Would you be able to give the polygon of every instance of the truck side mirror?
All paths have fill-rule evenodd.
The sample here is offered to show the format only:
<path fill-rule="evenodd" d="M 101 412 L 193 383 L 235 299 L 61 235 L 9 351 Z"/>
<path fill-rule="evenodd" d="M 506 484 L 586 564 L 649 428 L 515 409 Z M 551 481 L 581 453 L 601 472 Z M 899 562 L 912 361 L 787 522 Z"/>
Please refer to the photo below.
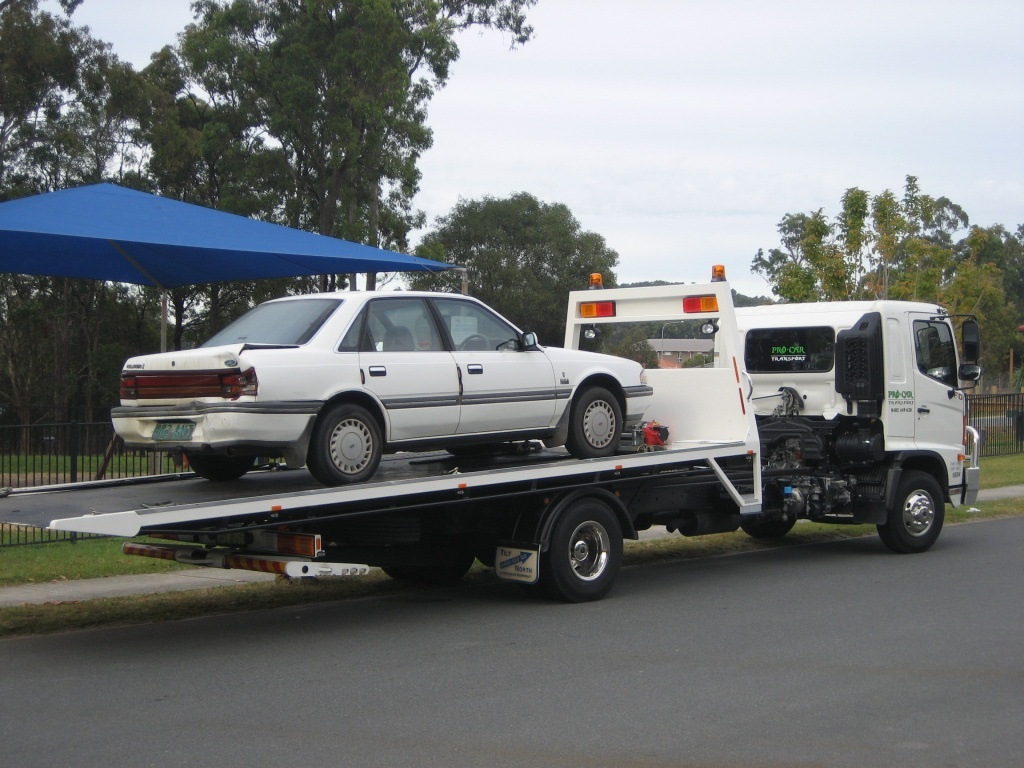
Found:
<path fill-rule="evenodd" d="M 977 365 L 980 360 L 980 328 L 978 322 L 973 319 L 965 319 L 962 324 L 961 332 L 962 344 L 962 362 L 966 365 Z M 969 377 L 961 376 L 962 380 Z"/>
<path fill-rule="evenodd" d="M 524 350 L 532 350 L 538 348 L 538 339 L 536 333 L 532 332 L 525 332 L 522 337 L 522 345 Z"/>

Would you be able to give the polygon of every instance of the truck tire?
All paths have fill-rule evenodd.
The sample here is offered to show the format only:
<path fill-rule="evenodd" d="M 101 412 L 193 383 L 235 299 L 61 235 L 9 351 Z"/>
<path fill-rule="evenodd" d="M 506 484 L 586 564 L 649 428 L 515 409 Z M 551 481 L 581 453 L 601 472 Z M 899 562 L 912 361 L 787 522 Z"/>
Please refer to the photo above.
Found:
<path fill-rule="evenodd" d="M 337 403 L 321 413 L 314 428 L 307 455 L 307 467 L 314 478 L 324 485 L 333 486 L 366 481 L 374 474 L 379 465 L 383 451 L 383 437 L 377 421 L 365 408 L 349 403 Z"/>
<path fill-rule="evenodd" d="M 571 602 L 582 602 L 596 600 L 605 596 L 613 585 L 622 561 L 623 546 L 621 526 L 616 516 L 607 505 L 596 499 L 581 499 L 571 504 L 561 512 L 552 529 L 548 548 L 541 556 L 541 583 L 548 595 L 555 599 Z"/>
<path fill-rule="evenodd" d="M 767 519 L 756 518 L 742 521 L 739 526 L 747 535 L 760 540 L 776 540 L 782 538 L 791 531 L 796 522 L 796 517 L 785 519 L 781 518 Z"/>
<path fill-rule="evenodd" d="M 618 446 L 623 424 L 622 412 L 618 401 L 611 392 L 602 387 L 593 386 L 583 389 L 574 399 L 570 409 L 568 432 L 565 445 L 571 455 L 577 458 L 598 458 L 612 455 Z"/>
<path fill-rule="evenodd" d="M 882 541 L 891 551 L 901 554 L 924 552 L 932 546 L 940 534 L 944 519 L 944 500 L 940 486 L 933 476 L 925 472 L 914 470 L 903 472 L 893 505 L 888 511 L 886 523 L 876 527 Z"/>
<path fill-rule="evenodd" d="M 186 453 L 185 455 L 191 468 L 195 474 L 210 481 L 221 482 L 233 481 L 243 476 L 253 466 L 255 457 L 251 456 L 230 456 L 207 454 L 196 454 Z"/>

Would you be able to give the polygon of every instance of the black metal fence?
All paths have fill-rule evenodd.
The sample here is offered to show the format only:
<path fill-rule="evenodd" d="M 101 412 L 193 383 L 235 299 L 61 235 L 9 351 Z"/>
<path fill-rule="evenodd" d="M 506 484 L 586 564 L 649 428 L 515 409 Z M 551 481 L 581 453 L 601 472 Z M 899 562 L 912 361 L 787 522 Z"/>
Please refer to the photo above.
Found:
<path fill-rule="evenodd" d="M 0 488 L 20 488 L 103 479 L 136 477 L 178 471 L 174 456 L 168 452 L 127 451 L 115 434 L 109 421 L 85 423 L 72 422 L 66 423 L 0 426 Z"/>
<path fill-rule="evenodd" d="M 27 545 L 62 542 L 69 542 L 74 544 L 83 539 L 107 538 L 98 534 L 94 534 L 59 531 L 27 525 L 0 523 L 0 548 Z"/>
<path fill-rule="evenodd" d="M 981 433 L 981 457 L 1019 454 L 1024 453 L 1024 392 L 1014 394 L 975 394 L 967 396 L 967 422 Z"/>

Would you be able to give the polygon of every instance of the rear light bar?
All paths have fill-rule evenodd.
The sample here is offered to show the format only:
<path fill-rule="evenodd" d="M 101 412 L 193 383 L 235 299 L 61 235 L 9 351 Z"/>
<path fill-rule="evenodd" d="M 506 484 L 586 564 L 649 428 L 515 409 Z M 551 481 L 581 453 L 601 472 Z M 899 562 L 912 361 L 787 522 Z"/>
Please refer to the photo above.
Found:
<path fill-rule="evenodd" d="M 224 399 L 235 400 L 243 396 L 256 396 L 258 391 L 258 381 L 255 370 L 250 368 L 243 372 L 138 373 L 122 373 L 120 382 L 119 395 L 121 399 L 143 399 L 219 397 Z"/>
<path fill-rule="evenodd" d="M 683 309 L 684 313 L 703 313 L 718 312 L 719 308 L 716 295 L 703 295 L 699 296 L 684 297 L 683 302 Z"/>
<path fill-rule="evenodd" d="M 616 317 L 616 306 L 614 301 L 598 301 L 596 302 L 583 302 L 578 305 L 580 316 L 582 318 L 591 318 Z"/>

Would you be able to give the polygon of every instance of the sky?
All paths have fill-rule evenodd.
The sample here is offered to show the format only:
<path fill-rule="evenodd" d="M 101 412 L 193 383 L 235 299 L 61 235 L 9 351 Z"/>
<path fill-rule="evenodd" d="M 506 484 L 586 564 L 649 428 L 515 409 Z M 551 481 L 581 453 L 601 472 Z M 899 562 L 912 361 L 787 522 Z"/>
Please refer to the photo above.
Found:
<path fill-rule="evenodd" d="M 618 281 L 707 281 L 712 263 L 725 264 L 733 287 L 749 295 L 770 295 L 769 285 L 749 267 L 757 251 L 779 246 L 778 224 L 785 214 L 816 211 L 835 216 L 847 188 L 902 194 L 906 176 L 916 176 L 922 193 L 953 200 L 981 227 L 1001 224 L 1011 231 L 1024 223 L 1024 3 L 1019 0 L 629 0 L 542 0 L 528 12 L 535 38 L 513 51 L 500 33 L 469 31 L 457 38 L 461 52 L 446 87 L 432 98 L 427 119 L 435 142 L 420 160 L 422 179 L 415 206 L 426 213 L 429 226 L 459 201 L 527 192 L 546 203 L 567 205 L 584 230 L 599 233 L 619 256 Z M 114 53 L 140 68 L 192 20 L 188 0 L 86 0 L 72 19 L 112 45 Z"/>

